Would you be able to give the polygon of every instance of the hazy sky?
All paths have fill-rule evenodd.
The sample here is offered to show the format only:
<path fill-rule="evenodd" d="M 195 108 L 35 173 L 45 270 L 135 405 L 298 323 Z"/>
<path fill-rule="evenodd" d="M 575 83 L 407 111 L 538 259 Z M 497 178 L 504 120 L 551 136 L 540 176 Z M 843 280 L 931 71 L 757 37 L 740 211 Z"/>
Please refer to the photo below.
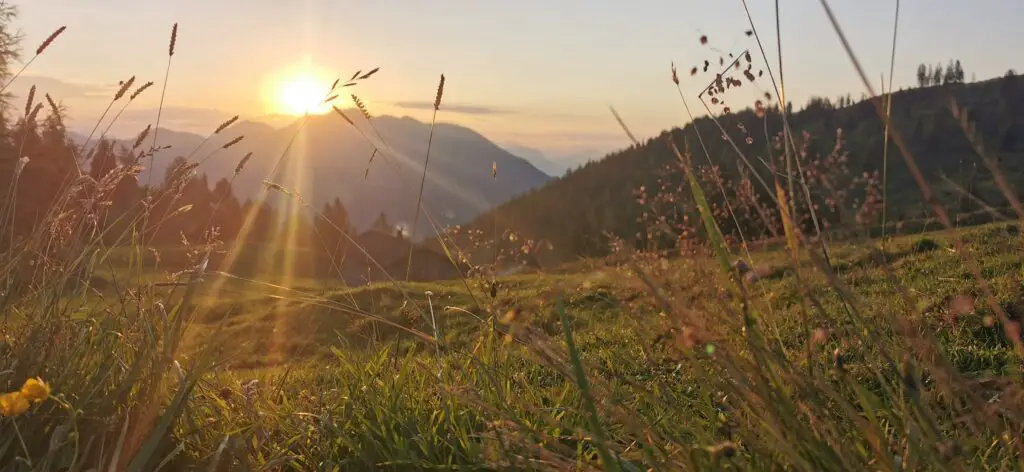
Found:
<path fill-rule="evenodd" d="M 75 126 L 88 128 L 100 115 L 118 81 L 136 74 L 140 80 L 162 82 L 171 24 L 179 22 L 179 36 L 168 89 L 164 122 L 171 128 L 203 132 L 234 113 L 250 118 L 280 113 L 278 84 L 296 75 L 313 75 L 326 86 L 335 78 L 380 65 L 380 73 L 354 90 L 375 114 L 395 114 L 427 119 L 440 73 L 448 78 L 440 120 L 470 125 L 498 143 L 531 146 L 552 154 L 587 149 L 605 151 L 629 144 L 607 108 L 615 106 L 636 135 L 649 136 L 688 120 L 670 78 L 669 63 L 675 60 L 691 107 L 700 106 L 693 97 L 711 77 L 689 77 L 689 67 L 720 57 L 710 47 L 737 53 L 751 47 L 757 68 L 762 66 L 756 43 L 742 33 L 749 28 L 741 0 L 637 0 L 633 1 L 509 0 L 174 0 L 15 0 L 27 55 L 58 26 L 67 25 L 67 32 L 30 67 L 15 93 L 34 83 L 70 106 Z M 895 79 L 897 87 L 913 84 L 917 64 L 961 59 L 968 79 L 997 77 L 1010 68 L 1024 69 L 1019 51 L 1024 45 L 1024 3 L 1019 0 L 903 0 Z M 783 0 L 780 8 L 787 98 L 800 105 L 812 95 L 836 96 L 850 92 L 856 99 L 864 92 L 818 0 Z M 831 0 L 832 5 L 873 80 L 888 70 L 895 0 Z M 747 0 L 773 66 L 777 66 L 774 1 Z M 118 129 L 126 134 L 136 132 L 154 119 L 159 90 L 156 86 L 126 112 Z M 749 105 L 761 92 L 746 86 L 728 97 L 735 108 Z M 709 46 L 699 44 L 701 34 L 709 35 Z"/>

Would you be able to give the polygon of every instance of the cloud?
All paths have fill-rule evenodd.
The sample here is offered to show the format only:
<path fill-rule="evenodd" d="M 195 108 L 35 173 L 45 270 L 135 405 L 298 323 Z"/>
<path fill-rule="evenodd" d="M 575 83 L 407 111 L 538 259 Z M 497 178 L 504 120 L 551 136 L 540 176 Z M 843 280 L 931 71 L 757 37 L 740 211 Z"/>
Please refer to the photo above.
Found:
<path fill-rule="evenodd" d="M 44 76 L 23 76 L 10 85 L 11 92 L 16 96 L 23 97 L 34 84 L 37 88 L 37 96 L 47 93 L 57 101 L 69 100 L 96 99 L 110 100 L 118 88 L 116 84 L 107 84 L 85 81 L 60 79 Z"/>
<path fill-rule="evenodd" d="M 108 84 L 78 80 L 61 79 L 52 77 L 27 75 L 21 77 L 12 84 L 9 90 L 18 100 L 23 99 L 34 84 L 37 88 L 36 100 L 41 102 L 43 94 L 48 93 L 55 101 L 63 103 L 69 107 L 69 125 L 83 127 L 91 127 L 115 94 L 119 86 L 116 82 Z M 161 113 L 161 127 L 183 131 L 210 131 L 219 124 L 230 117 L 229 113 L 212 108 L 179 106 L 165 106 Z M 155 122 L 158 109 L 152 106 L 140 107 L 140 103 L 136 102 L 123 111 L 112 129 L 114 133 L 136 133 L 147 125 Z"/>
<path fill-rule="evenodd" d="M 164 106 L 160 114 L 161 123 L 181 123 L 190 126 L 216 126 L 233 115 L 217 109 L 177 106 Z M 150 123 L 155 122 L 158 112 L 158 108 L 142 108 L 134 109 L 130 107 L 121 114 L 121 119 L 128 121 L 134 121 Z"/>
<path fill-rule="evenodd" d="M 443 104 L 441 108 L 448 112 L 465 114 L 480 115 L 501 115 L 514 114 L 519 112 L 513 110 L 495 107 L 468 105 L 453 105 Z M 433 109 L 433 102 L 419 101 L 401 101 L 399 102 L 393 102 L 392 105 L 399 108 L 410 109 L 428 110 Z"/>
<path fill-rule="evenodd" d="M 232 116 L 231 114 L 215 109 L 179 106 L 165 106 L 160 114 L 160 128 L 181 132 L 187 132 L 205 135 L 211 132 L 220 124 Z M 136 108 L 128 107 L 121 115 L 111 129 L 111 135 L 123 137 L 134 136 L 147 126 L 155 123 L 159 109 L 154 107 Z M 84 121 L 76 124 L 81 125 Z"/>

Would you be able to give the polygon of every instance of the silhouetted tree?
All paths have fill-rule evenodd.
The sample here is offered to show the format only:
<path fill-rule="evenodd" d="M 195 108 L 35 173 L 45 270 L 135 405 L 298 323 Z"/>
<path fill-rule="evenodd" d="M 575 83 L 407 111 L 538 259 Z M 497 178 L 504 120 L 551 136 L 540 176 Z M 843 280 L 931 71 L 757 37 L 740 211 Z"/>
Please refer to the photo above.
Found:
<path fill-rule="evenodd" d="M 117 157 L 115 153 L 115 145 L 114 141 L 102 137 L 91 151 L 89 167 L 89 175 L 96 181 L 100 181 L 118 166 Z"/>
<path fill-rule="evenodd" d="M 315 250 L 323 256 L 317 258 L 317 269 L 319 273 L 327 273 L 336 274 L 342 265 L 348 248 L 348 242 L 354 231 L 351 227 L 348 212 L 338 197 L 324 204 L 319 216 L 314 221 L 314 227 L 318 236 Z"/>
<path fill-rule="evenodd" d="M 394 230 L 393 226 L 389 221 L 385 213 L 381 212 L 371 225 L 371 228 L 383 232 L 390 233 Z"/>
<path fill-rule="evenodd" d="M 243 222 L 244 216 L 242 206 L 238 199 L 234 194 L 231 183 L 227 178 L 222 178 L 216 182 L 212 191 L 212 197 L 214 202 L 211 219 L 212 225 L 218 229 L 221 240 L 226 241 L 233 240 L 237 235 Z"/>
<path fill-rule="evenodd" d="M 943 66 L 939 62 L 933 70 L 932 81 L 932 85 L 938 85 L 942 84 L 942 80 L 944 75 L 944 71 Z"/>
<path fill-rule="evenodd" d="M 943 84 L 951 84 L 956 83 L 956 73 L 954 61 L 951 59 L 948 64 L 945 70 L 943 77 Z"/>
<path fill-rule="evenodd" d="M 928 86 L 929 77 L 925 66 L 922 62 L 919 66 L 917 70 L 917 81 L 919 87 L 924 87 Z"/>
<path fill-rule="evenodd" d="M 8 2 L 0 2 L 0 83 L 7 83 L 11 76 L 11 65 L 20 58 L 19 48 L 22 37 L 19 31 L 12 28 L 12 23 L 17 14 L 17 7 Z M 9 105 L 8 101 L 9 95 L 5 93 L 0 96 L 0 124 L 3 130 L 7 130 L 6 114 Z"/>

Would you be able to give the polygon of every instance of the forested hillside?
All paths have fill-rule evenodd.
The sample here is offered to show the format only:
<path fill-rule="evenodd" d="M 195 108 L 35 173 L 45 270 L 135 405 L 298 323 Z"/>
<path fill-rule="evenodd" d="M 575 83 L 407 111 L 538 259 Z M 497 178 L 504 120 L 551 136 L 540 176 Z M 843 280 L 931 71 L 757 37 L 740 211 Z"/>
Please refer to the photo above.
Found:
<path fill-rule="evenodd" d="M 775 233 L 772 203 L 762 181 L 772 187 L 773 169 L 781 176 L 786 165 L 780 135 L 784 123 L 770 93 L 752 107 L 730 113 L 727 107 L 715 106 L 720 124 L 747 159 L 743 161 L 712 119 L 705 117 L 589 164 L 479 217 L 471 226 L 486 233 L 514 231 L 528 238 L 550 242 L 556 261 L 608 253 L 610 233 L 638 246 L 678 247 L 698 233 L 690 223 L 694 214 L 679 162 L 665 142 L 671 137 L 682 150 L 686 145 L 725 232 L 736 238 L 756 239 Z M 979 142 L 993 155 L 1015 188 L 1024 188 L 1024 81 L 1010 70 L 1004 77 L 975 83 L 963 84 L 962 73 L 935 81 L 919 77 L 919 87 L 892 93 L 892 123 L 914 152 L 927 178 L 953 212 L 978 211 L 984 202 L 996 208 L 1005 203 L 950 108 L 952 104 L 967 110 Z M 846 96 L 834 101 L 817 97 L 789 116 L 799 159 L 818 215 L 826 228 L 881 223 L 884 126 L 870 100 L 855 101 Z M 926 212 L 920 193 L 896 147 L 889 143 L 888 222 L 921 218 Z M 806 229 L 811 229 L 810 211 L 800 213 Z M 707 155 L 700 149 L 698 132 L 707 146 Z M 798 200 L 804 195 L 798 186 Z"/>

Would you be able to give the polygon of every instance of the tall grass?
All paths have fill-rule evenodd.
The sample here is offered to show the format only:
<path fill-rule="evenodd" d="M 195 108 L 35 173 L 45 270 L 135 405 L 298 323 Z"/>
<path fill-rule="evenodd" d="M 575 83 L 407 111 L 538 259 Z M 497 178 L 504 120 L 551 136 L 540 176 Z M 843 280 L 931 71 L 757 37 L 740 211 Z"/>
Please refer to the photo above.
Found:
<path fill-rule="evenodd" d="M 1019 378 L 1021 343 L 1018 297 L 1024 298 L 1024 245 L 1017 222 L 959 231 L 931 192 L 895 126 L 890 135 L 947 233 L 893 241 L 884 251 L 866 236 L 854 244 L 827 246 L 786 113 L 780 58 L 778 87 L 752 20 L 748 17 L 781 107 L 786 190 L 781 179 L 763 181 L 760 168 L 733 143 L 740 165 L 755 176 L 775 209 L 756 207 L 765 227 L 784 229 L 785 250 L 752 252 L 741 232 L 745 257 L 771 268 L 753 279 L 735 262 L 722 226 L 740 222 L 724 181 L 712 179 L 728 208 L 716 214 L 689 149 L 666 138 L 688 192 L 686 205 L 699 212 L 704 238 L 686 259 L 633 250 L 592 270 L 505 277 L 500 292 L 492 269 L 476 271 L 453 283 L 416 284 L 391 278 L 388 283 L 324 294 L 254 281 L 209 270 L 210 246 L 168 286 L 153 284 L 144 254 L 152 204 L 139 204 L 112 247 L 103 244 L 113 227 L 94 224 L 113 184 L 139 173 L 138 166 L 125 166 L 101 183 L 79 173 L 21 246 L 10 244 L 0 260 L 4 280 L 0 386 L 13 396 L 0 397 L 0 467 L 10 470 L 544 470 L 925 470 L 1008 469 L 1020 465 L 1024 422 Z M 264 302 L 221 300 L 228 279 L 265 291 L 283 334 L 294 346 L 283 365 L 261 361 L 268 353 L 245 344 L 260 325 Z M 88 286 L 89 275 L 100 273 L 119 247 L 132 254 L 113 291 Z M 53 390 L 39 403 L 18 403 L 14 395 L 29 378 L 42 378 Z M 195 163 L 188 163 L 166 188 L 154 189 L 150 202 L 175 202 Z M 283 193 L 323 220 L 298 194 L 272 181 L 291 145 L 278 158 L 260 198 L 272 191 Z M 438 229 L 423 199 L 429 155 L 428 142 L 413 229 L 417 229 L 420 209 Z M 441 234 L 438 239 L 453 262 L 473 252 Z M 825 0 L 823 4 L 860 75 L 865 76 Z M 998 185 L 1022 220 L 1019 199 L 1004 179 Z M 377 157 L 396 158 L 379 134 L 381 148 L 362 132 Z M 497 267 L 501 249 L 496 226 L 487 259 Z M 156 152 L 157 124 L 150 149 L 133 149 L 137 164 Z M 228 244 L 228 261 L 240 257 L 244 237 Z M 673 79 L 690 120 L 694 118 L 673 66 Z M 984 162 L 1000 178 L 996 163 L 973 138 Z M 888 107 L 873 99 L 889 134 Z M 805 215 L 813 221 L 813 236 L 800 230 Z M 123 97 L 134 82 L 129 79 L 110 105 Z M 173 57 L 178 25 L 174 26 L 168 58 Z M 366 325 L 372 325 L 373 338 L 361 343 Z M 720 132 L 732 138 L 714 113 L 710 113 Z M 489 287 L 489 297 L 478 297 L 475 287 Z M 952 107 L 968 132 L 967 115 Z M 232 118 L 213 131 L 220 134 L 238 118 Z M 433 108 L 440 109 L 443 75 Z M 351 126 L 357 126 L 341 109 L 333 108 Z M 12 188 L 4 205 L 15 205 Z M 626 134 L 636 140 L 613 108 Z M 346 83 L 367 79 L 376 69 Z"/>

